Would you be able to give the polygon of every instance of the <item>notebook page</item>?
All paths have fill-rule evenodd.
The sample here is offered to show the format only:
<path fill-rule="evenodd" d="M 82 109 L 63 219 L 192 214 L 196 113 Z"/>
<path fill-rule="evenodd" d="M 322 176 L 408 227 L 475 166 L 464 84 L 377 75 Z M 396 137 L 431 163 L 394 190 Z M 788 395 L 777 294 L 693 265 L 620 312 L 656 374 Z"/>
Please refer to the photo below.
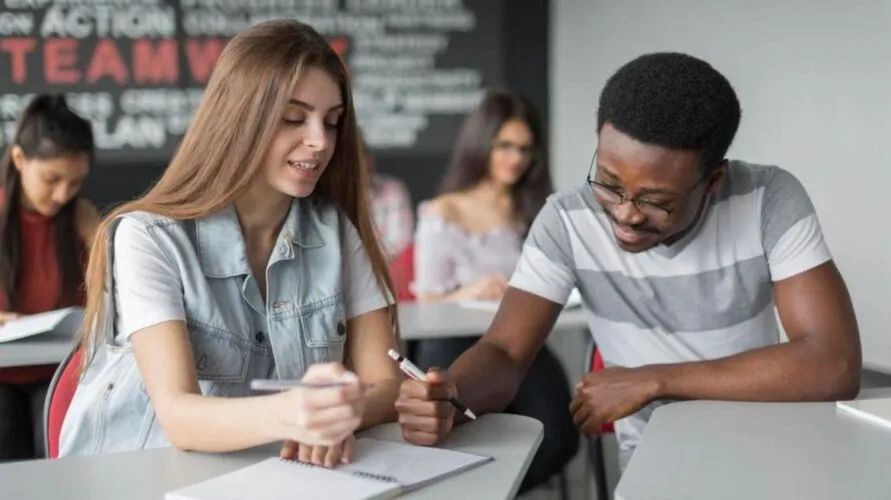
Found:
<path fill-rule="evenodd" d="M 74 307 L 49 311 L 32 315 L 28 315 L 6 323 L 0 329 L 0 342 L 6 342 L 53 331 L 65 322 L 67 328 L 76 328 L 81 320 L 83 312 L 81 308 Z M 66 333 L 73 333 L 73 329 L 72 330 Z"/>
<path fill-rule="evenodd" d="M 400 489 L 398 485 L 342 473 L 316 466 L 283 460 L 275 457 L 241 469 L 168 493 L 165 500 L 350 500 L 390 499 L 398 495 Z"/>
<path fill-rule="evenodd" d="M 349 464 L 336 467 L 337 472 L 349 472 L 360 475 L 392 479 L 407 489 L 415 488 L 434 481 L 439 480 L 492 460 L 492 458 L 453 450 L 365 438 L 359 438 L 356 442 L 354 460 Z"/>

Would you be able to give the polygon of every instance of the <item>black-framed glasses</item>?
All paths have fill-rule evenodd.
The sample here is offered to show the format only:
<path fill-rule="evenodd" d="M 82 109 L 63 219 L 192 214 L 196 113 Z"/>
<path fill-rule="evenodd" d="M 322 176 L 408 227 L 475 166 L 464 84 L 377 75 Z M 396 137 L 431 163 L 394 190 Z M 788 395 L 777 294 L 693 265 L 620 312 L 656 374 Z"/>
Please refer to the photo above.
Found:
<path fill-rule="evenodd" d="M 603 183 L 592 178 L 592 173 L 596 164 L 597 152 L 594 152 L 587 177 L 587 182 L 598 196 L 608 205 L 614 207 L 629 201 L 634 204 L 635 208 L 649 219 L 658 222 L 665 222 L 677 209 L 664 206 L 664 204 L 642 198 L 632 197 L 624 190 Z M 687 197 L 709 176 L 707 172 L 682 195 L 671 203 L 676 204 Z"/>

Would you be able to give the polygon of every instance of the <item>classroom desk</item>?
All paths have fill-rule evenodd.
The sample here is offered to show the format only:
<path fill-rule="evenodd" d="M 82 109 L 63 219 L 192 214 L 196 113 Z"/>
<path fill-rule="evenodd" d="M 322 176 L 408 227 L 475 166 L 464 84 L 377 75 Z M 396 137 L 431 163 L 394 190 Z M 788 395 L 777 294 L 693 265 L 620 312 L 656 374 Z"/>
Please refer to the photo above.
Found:
<path fill-rule="evenodd" d="M 402 339 L 407 340 L 453 337 L 477 336 L 485 333 L 494 317 L 494 312 L 467 308 L 454 303 L 406 303 L 399 305 L 399 316 Z M 61 335 L 42 335 L 0 344 L 0 368 L 59 363 L 64 359 L 72 347 L 72 337 Z M 584 330 L 587 326 L 583 311 L 580 307 L 563 311 L 558 320 L 553 331 Z"/>
<path fill-rule="evenodd" d="M 278 453 L 278 446 L 265 446 L 242 452 L 222 455 L 180 452 L 173 449 L 162 449 L 50 460 L 37 460 L 0 465 L 0 498 L 22 500 L 45 500 L 54 499 L 77 500 L 163 500 L 165 493 L 260 461 Z M 493 456 L 495 460 L 412 492 L 399 498 L 414 499 L 509 499 L 514 497 L 543 436 L 543 427 L 539 421 L 526 417 L 503 414 L 483 415 L 479 420 L 455 428 L 445 446 L 449 448 Z M 397 424 L 387 424 L 364 432 L 363 436 L 402 441 Z"/>
<path fill-rule="evenodd" d="M 43 334 L 0 344 L 0 368 L 27 366 L 46 364 L 59 364 L 73 348 L 73 336 L 60 334 Z"/>
<path fill-rule="evenodd" d="M 746 403 L 698 401 L 669 404 L 655 410 L 642 438 L 615 491 L 615 500 L 752 500 L 794 499 L 831 500 L 854 498 L 861 500 L 891 499 L 891 431 L 837 409 L 834 403 Z"/>
<path fill-rule="evenodd" d="M 486 332 L 495 316 L 495 312 L 465 307 L 454 302 L 400 303 L 398 309 L 402 339 L 409 340 L 456 337 L 479 336 Z M 586 329 L 587 325 L 584 312 L 580 306 L 563 310 L 555 325 L 554 331 L 575 331 Z"/>

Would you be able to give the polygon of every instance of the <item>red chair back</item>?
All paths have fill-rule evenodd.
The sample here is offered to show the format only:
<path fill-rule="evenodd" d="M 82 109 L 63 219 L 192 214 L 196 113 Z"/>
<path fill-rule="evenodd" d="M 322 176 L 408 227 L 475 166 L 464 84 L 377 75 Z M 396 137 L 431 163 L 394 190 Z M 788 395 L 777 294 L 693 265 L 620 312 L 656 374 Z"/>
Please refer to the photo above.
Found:
<path fill-rule="evenodd" d="M 393 280 L 397 302 L 411 302 L 415 300 L 415 296 L 411 290 L 411 284 L 414 279 L 414 246 L 412 243 L 390 263 L 390 267 L 391 279 Z"/>
<path fill-rule="evenodd" d="M 592 361 L 592 371 L 596 372 L 604 370 L 605 366 L 604 362 L 600 353 L 599 349 L 595 349 Z M 602 424 L 601 429 L 601 433 L 610 433 L 614 432 L 614 426 L 612 422 Z"/>
<path fill-rule="evenodd" d="M 46 457 L 53 459 L 58 458 L 59 446 L 59 439 L 63 422 L 78 385 L 78 374 L 83 354 L 82 349 L 76 347 L 58 367 L 48 389 L 44 413 L 44 428 L 46 432 Z"/>

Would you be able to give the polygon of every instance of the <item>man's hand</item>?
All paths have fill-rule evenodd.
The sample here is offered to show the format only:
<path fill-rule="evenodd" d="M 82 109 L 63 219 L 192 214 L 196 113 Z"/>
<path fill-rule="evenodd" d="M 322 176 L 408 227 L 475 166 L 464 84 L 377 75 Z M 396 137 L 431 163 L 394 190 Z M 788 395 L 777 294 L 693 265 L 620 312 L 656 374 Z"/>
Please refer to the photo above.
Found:
<path fill-rule="evenodd" d="M 632 369 L 619 367 L 611 367 L 599 372 L 589 372 L 576 386 L 576 394 L 570 406 L 570 411 L 573 415 L 573 421 L 583 434 L 590 436 L 597 434 L 601 425 L 631 415 L 658 397 L 659 382 L 647 368 Z"/>
<path fill-rule="evenodd" d="M 447 372 L 443 372 L 433 368 L 426 374 L 426 381 L 407 380 L 402 383 L 395 406 L 399 416 L 398 420 L 402 430 L 403 438 L 408 442 L 418 445 L 425 445 L 429 446 L 441 443 L 452 429 L 455 410 L 453 406 L 449 401 L 451 397 L 457 397 L 457 391 Z"/>
<path fill-rule="evenodd" d="M 355 444 L 355 435 L 350 435 L 343 442 L 330 446 L 316 446 L 304 444 L 289 440 L 284 442 L 280 453 L 280 457 L 288 460 L 297 460 L 301 462 L 309 463 L 330 468 L 338 464 L 345 464 L 350 462 L 354 456 Z"/>

